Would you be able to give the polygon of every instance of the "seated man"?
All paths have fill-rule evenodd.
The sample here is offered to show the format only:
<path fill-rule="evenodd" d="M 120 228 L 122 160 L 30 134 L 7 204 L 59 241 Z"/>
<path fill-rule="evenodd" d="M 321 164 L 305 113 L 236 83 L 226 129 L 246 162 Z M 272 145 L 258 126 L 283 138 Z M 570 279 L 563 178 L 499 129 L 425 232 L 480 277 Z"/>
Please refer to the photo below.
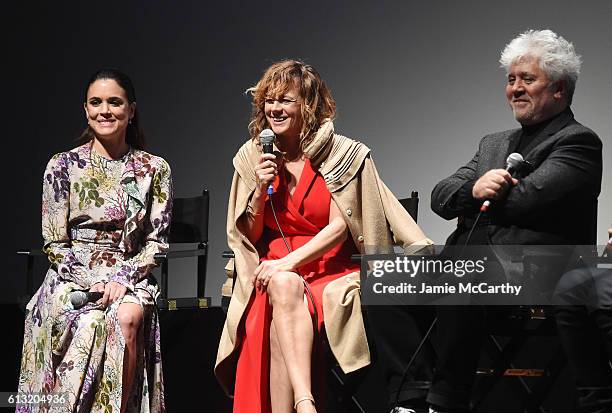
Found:
<path fill-rule="evenodd" d="M 512 40 L 502 52 L 500 62 L 507 74 L 506 97 L 520 128 L 491 134 L 483 138 L 474 157 L 456 172 L 436 185 L 431 195 L 431 208 L 444 219 L 458 218 L 457 230 L 447 239 L 447 245 L 586 245 L 595 243 L 597 200 L 600 192 L 602 172 L 602 143 L 596 134 L 576 121 L 570 107 L 581 62 L 571 43 L 549 30 L 529 30 Z M 437 335 L 435 341 L 437 358 L 432 385 L 426 397 L 432 412 L 469 412 L 470 394 L 483 342 L 485 307 L 450 307 L 437 308 Z M 521 154 L 528 163 L 515 177 L 505 169 L 507 156 L 515 152 Z M 491 203 L 489 208 L 481 208 L 484 202 Z M 485 211 L 476 219 L 481 209 Z"/>

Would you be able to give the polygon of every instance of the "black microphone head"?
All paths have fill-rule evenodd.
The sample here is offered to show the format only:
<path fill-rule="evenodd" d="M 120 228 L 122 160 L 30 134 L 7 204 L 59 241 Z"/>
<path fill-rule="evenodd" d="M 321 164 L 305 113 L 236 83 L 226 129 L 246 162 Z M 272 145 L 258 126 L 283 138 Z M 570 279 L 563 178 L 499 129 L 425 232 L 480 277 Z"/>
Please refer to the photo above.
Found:
<path fill-rule="evenodd" d="M 259 137 L 261 143 L 263 148 L 263 152 L 266 153 L 272 153 L 273 151 L 273 143 L 275 136 L 275 135 L 271 129 L 265 129 L 260 132 Z"/>
<path fill-rule="evenodd" d="M 513 169 L 513 170 L 520 166 L 524 161 L 524 159 L 522 155 L 518 153 L 515 152 L 510 154 L 507 158 L 506 162 L 507 166 L 507 169 Z"/>
<path fill-rule="evenodd" d="M 87 295 L 85 292 L 81 291 L 75 291 L 70 294 L 70 300 L 72 305 L 74 309 L 78 309 L 82 307 L 87 303 L 88 299 Z"/>

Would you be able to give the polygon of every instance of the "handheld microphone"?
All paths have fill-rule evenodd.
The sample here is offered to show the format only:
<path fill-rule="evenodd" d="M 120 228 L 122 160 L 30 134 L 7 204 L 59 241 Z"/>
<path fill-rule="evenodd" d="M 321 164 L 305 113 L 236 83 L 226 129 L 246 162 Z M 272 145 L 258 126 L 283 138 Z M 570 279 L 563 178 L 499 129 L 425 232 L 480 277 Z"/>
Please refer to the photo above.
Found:
<path fill-rule="evenodd" d="M 259 137 L 263 149 L 263 153 L 267 153 L 272 154 L 273 152 L 273 143 L 275 135 L 271 129 L 265 129 L 260 132 Z M 274 185 L 270 184 L 267 189 L 267 193 L 270 197 L 273 193 L 273 186 Z"/>
<path fill-rule="evenodd" d="M 81 308 L 90 302 L 94 302 L 98 300 L 103 297 L 104 293 L 102 292 L 91 292 L 77 291 L 73 291 L 70 295 L 70 301 L 74 309 L 76 310 Z"/>
<path fill-rule="evenodd" d="M 521 154 L 514 152 L 509 155 L 506 160 L 506 166 L 505 170 L 511 174 L 524 162 L 524 158 Z M 489 208 L 491 204 L 491 200 L 485 200 L 482 205 L 480 209 L 481 212 L 486 212 Z"/>

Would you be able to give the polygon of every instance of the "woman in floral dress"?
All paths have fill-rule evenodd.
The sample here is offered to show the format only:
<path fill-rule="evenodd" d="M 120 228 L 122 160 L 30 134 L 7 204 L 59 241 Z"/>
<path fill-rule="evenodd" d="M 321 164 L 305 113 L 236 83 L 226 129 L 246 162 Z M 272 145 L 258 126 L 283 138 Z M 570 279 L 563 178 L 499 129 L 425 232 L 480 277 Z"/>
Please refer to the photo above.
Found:
<path fill-rule="evenodd" d="M 143 151 L 144 138 L 139 122 L 134 89 L 129 78 L 119 71 L 111 69 L 96 72 L 88 84 L 84 107 L 88 125 L 81 137 L 81 146 L 53 156 L 47 165 L 43 180 L 42 229 L 45 250 L 51 265 L 41 286 L 28 304 L 19 385 L 20 393 L 58 394 L 64 403 L 19 404 L 16 412 L 164 412 L 158 317 L 154 302 L 160 290 L 150 272 L 155 265 L 154 254 L 168 249 L 167 237 L 171 215 L 172 193 L 170 168 L 163 159 Z M 76 290 L 103 292 L 103 298 L 74 310 L 69 295 Z"/>

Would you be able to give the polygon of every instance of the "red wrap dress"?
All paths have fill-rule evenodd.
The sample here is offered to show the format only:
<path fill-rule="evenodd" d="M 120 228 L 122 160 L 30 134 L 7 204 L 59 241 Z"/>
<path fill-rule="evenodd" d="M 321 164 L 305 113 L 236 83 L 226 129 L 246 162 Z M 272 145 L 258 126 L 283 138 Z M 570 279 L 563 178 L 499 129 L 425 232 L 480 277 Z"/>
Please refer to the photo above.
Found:
<path fill-rule="evenodd" d="M 267 293 L 255 290 L 246 310 L 242 325 L 239 331 L 240 337 L 239 357 L 237 366 L 234 399 L 234 413 L 262 413 L 271 412 L 270 395 L 270 343 L 269 336 L 272 317 L 272 312 Z M 315 172 L 307 159 L 293 194 L 289 193 L 285 176 L 281 173 L 274 183 L 274 192 L 272 199 L 279 223 L 292 250 L 299 248 L 308 242 L 328 224 L 331 195 L 322 176 Z M 322 303 L 323 290 L 328 283 L 342 276 L 359 270 L 359 263 L 351 261 L 351 255 L 358 252 L 351 238 L 349 236 L 345 242 L 334 247 L 320 258 L 300 267 L 297 271 L 308 284 L 314 297 L 319 336 L 324 334 L 324 317 Z M 266 204 L 264 216 L 264 232 L 257 245 L 261 260 L 272 260 L 284 257 L 288 252 L 277 226 L 268 200 Z M 312 377 L 317 380 L 324 375 L 324 361 L 318 348 L 322 344 L 315 333 Z M 311 317 L 314 313 L 310 298 L 307 299 Z M 321 386 L 312 385 L 315 397 L 319 397 L 316 390 Z"/>

